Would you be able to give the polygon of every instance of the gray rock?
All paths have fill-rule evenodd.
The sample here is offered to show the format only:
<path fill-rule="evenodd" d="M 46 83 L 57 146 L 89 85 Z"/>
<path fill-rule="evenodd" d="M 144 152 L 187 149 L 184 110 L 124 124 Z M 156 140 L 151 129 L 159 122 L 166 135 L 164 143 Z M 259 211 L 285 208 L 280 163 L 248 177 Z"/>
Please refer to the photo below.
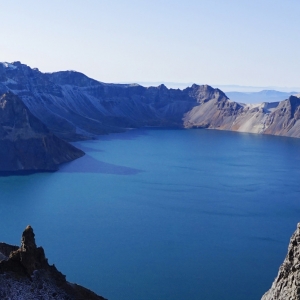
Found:
<path fill-rule="evenodd" d="M 262 300 L 296 300 L 300 299 L 300 223 L 298 223 L 297 228 L 290 240 L 288 248 L 288 252 L 286 257 L 282 265 L 280 266 L 278 274 L 273 283 L 269 291 L 263 295 Z"/>

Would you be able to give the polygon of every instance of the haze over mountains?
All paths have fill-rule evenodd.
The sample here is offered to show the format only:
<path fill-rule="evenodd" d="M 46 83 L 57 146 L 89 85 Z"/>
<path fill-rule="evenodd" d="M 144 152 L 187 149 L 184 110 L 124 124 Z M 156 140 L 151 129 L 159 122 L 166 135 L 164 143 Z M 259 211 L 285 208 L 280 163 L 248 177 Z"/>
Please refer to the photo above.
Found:
<path fill-rule="evenodd" d="M 299 97 L 280 92 L 266 91 L 257 94 L 275 98 L 283 97 L 281 102 L 265 102 L 258 104 L 246 104 L 232 101 L 224 92 L 207 85 L 193 85 L 182 90 L 178 89 L 168 89 L 164 84 L 157 87 L 146 87 L 136 84 L 110 84 L 97 81 L 75 71 L 65 71 L 50 73 L 43 73 L 19 62 L 12 63 L 0 63 L 0 94 L 11 92 L 20 98 L 32 114 L 47 126 L 50 131 L 60 138 L 69 141 L 81 140 L 94 138 L 98 135 L 124 131 L 128 128 L 138 128 L 147 126 L 189 128 L 203 128 L 267 134 L 281 135 L 293 137 L 300 137 L 300 101 Z M 234 96 L 243 98 L 241 94 L 235 94 Z M 14 139 L 20 139 L 15 134 Z"/>
<path fill-rule="evenodd" d="M 231 92 L 236 92 L 248 94 L 249 93 L 259 93 L 265 91 L 283 92 L 285 93 L 292 94 L 294 90 L 295 91 L 300 91 L 300 87 L 294 87 L 260 86 L 252 86 L 232 85 L 216 84 L 212 84 L 212 87 L 213 86 L 220 89 L 226 93 Z M 194 82 L 187 82 L 183 83 L 179 82 L 167 82 L 163 81 L 157 82 L 144 82 L 139 81 L 135 82 L 129 82 L 132 83 L 137 83 L 141 85 L 146 87 L 153 86 L 158 86 L 162 84 L 166 85 L 169 88 L 178 89 L 184 89 L 194 84 Z M 122 82 L 127 84 L 129 83 L 127 82 Z M 197 84 L 201 85 L 203 84 L 199 83 Z"/>
<path fill-rule="evenodd" d="M 263 91 L 255 92 L 226 92 L 226 94 L 230 99 L 231 100 L 236 102 L 251 103 L 273 102 L 278 102 L 288 98 L 292 95 L 297 95 L 300 93 L 295 91 L 289 92 L 284 92 L 273 90 L 261 90 Z"/>

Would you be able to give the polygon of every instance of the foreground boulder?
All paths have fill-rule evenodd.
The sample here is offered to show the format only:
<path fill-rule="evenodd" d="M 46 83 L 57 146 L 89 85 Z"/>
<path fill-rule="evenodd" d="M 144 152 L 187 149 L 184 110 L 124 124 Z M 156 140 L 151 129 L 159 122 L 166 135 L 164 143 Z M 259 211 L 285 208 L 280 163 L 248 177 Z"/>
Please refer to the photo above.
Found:
<path fill-rule="evenodd" d="M 286 257 L 282 265 L 280 266 L 278 274 L 273 283 L 269 291 L 264 294 L 261 300 L 296 300 L 300 299 L 300 223 L 298 223 L 297 228 L 290 240 L 288 248 L 288 252 Z"/>
<path fill-rule="evenodd" d="M 73 160 L 84 155 L 84 153 L 70 144 L 52 134 L 41 121 L 34 116 L 17 96 L 10 92 L 0 96 L 0 172 L 23 172 L 46 171 L 54 171 L 58 169 L 59 164 Z"/>
<path fill-rule="evenodd" d="M 104 300 L 106 299 L 81 286 L 67 282 L 65 276 L 57 270 L 54 265 L 49 265 L 42 247 L 37 247 L 35 241 L 33 230 L 31 226 L 27 226 L 22 236 L 21 247 L 13 246 L 4 243 L 0 243 L 0 299 L 9 299 L 14 300 L 25 299 L 29 299 L 33 300 L 38 299 L 85 300 Z"/>

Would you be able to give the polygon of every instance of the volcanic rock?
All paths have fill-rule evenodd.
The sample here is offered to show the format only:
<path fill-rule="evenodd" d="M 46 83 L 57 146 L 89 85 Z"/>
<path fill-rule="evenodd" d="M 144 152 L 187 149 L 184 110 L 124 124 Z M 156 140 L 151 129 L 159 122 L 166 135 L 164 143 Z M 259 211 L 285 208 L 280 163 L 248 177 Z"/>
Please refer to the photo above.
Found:
<path fill-rule="evenodd" d="M 297 228 L 290 240 L 288 248 L 288 252 L 286 257 L 282 265 L 280 266 L 278 274 L 273 283 L 269 291 L 264 294 L 261 300 L 300 300 L 300 223 L 298 223 Z"/>
<path fill-rule="evenodd" d="M 27 226 L 22 235 L 21 247 L 13 246 L 4 243 L 0 243 L 0 299 L 9 299 L 13 300 L 28 299 L 34 300 L 41 299 L 79 300 L 104 300 L 106 299 L 81 286 L 67 282 L 65 276 L 57 270 L 54 265 L 49 265 L 42 247 L 37 247 L 35 241 L 35 236 L 31 226 Z M 8 253 L 9 249 L 12 252 Z"/>
<path fill-rule="evenodd" d="M 18 95 L 33 114 L 47 126 L 52 133 L 65 140 L 72 141 L 93 138 L 100 134 L 124 131 L 128 128 L 138 128 L 147 126 L 164 127 L 197 128 L 203 128 L 288 136 L 293 137 L 300 137 L 299 105 L 300 99 L 292 96 L 279 102 L 248 104 L 231 101 L 221 90 L 213 88 L 207 85 L 193 85 L 183 90 L 175 89 L 169 89 L 163 85 L 155 87 L 144 87 L 137 84 L 108 84 L 90 78 L 81 73 L 73 71 L 63 71 L 52 73 L 43 73 L 19 62 L 11 63 L 0 63 L 0 93 L 10 91 Z M 281 95 L 286 98 L 286 93 Z"/>

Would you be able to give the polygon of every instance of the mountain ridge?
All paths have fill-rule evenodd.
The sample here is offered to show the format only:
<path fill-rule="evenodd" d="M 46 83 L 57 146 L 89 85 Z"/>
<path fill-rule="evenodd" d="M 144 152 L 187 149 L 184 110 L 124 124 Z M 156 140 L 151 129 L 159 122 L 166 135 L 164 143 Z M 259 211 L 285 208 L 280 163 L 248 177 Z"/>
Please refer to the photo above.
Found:
<path fill-rule="evenodd" d="M 228 96 L 220 90 L 206 85 L 193 85 L 182 90 L 176 89 L 169 89 L 163 84 L 156 87 L 145 87 L 135 84 L 120 84 L 104 83 L 88 77 L 82 73 L 74 71 L 62 71 L 51 73 L 43 73 L 19 62 L 15 62 L 8 65 L 0 64 L 0 92 L 10 91 L 18 95 L 33 114 L 39 119 L 57 136 L 68 141 L 74 141 L 94 138 L 98 135 L 124 131 L 128 128 L 152 127 L 203 128 L 244 132 L 300 137 L 300 124 L 297 113 L 289 113 L 298 109 L 298 97 L 292 96 L 279 102 L 252 104 L 247 104 L 230 100 Z"/>

